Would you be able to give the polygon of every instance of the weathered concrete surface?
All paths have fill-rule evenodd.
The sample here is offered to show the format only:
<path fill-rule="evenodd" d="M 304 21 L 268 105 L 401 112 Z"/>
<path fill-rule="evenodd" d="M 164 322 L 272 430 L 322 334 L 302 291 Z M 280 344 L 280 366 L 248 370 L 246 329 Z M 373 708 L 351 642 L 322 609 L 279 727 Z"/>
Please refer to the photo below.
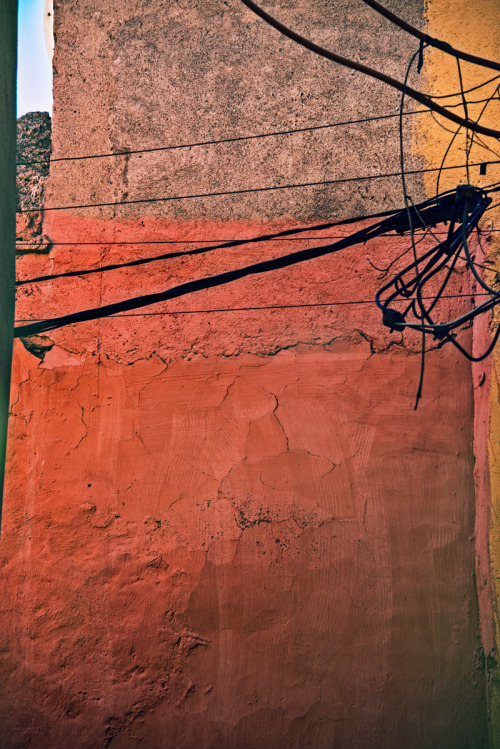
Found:
<path fill-rule="evenodd" d="M 7 0 L 0 6 L 0 142 L 2 146 L 0 150 L 0 240 L 1 263 L 0 282 L 0 517 L 2 506 L 5 450 L 12 350 L 12 334 L 14 314 L 15 240 L 15 146 L 16 134 L 15 129 L 17 21 L 17 0 Z"/>
<path fill-rule="evenodd" d="M 51 746 L 114 746 L 217 747 L 419 747 L 485 747 L 484 671 L 474 580 L 474 504 L 470 365 L 447 349 L 429 354 L 423 402 L 416 413 L 412 410 L 419 370 L 418 342 L 388 335 L 371 300 L 381 277 L 367 260 L 384 265 L 402 250 L 401 239 L 388 237 L 300 267 L 192 297 L 192 301 L 163 307 L 165 316 L 109 319 L 51 332 L 39 345 L 37 358 L 18 345 L 12 411 L 10 490 L 3 553 L 4 615 L 10 645 L 4 657 L 3 734 L 7 747 L 28 740 L 39 747 L 49 735 Z M 18 315 L 39 317 L 153 290 L 309 244 L 305 241 L 244 247 L 107 274 L 55 281 L 19 295 Z M 265 233 L 278 225 L 231 223 L 108 222 L 51 214 L 50 237 L 141 241 L 141 237 L 218 238 Z M 152 251 L 149 245 L 112 245 L 86 248 L 86 266 Z M 363 300 L 369 304 L 203 313 L 214 309 Z M 55 272 L 74 266 L 77 247 L 54 245 L 50 263 Z M 37 273 L 48 261 L 39 255 L 18 258 L 20 278 Z M 452 291 L 467 291 L 459 273 Z"/>
<path fill-rule="evenodd" d="M 53 164 L 46 204 L 61 205 L 104 202 L 317 181 L 399 171 L 398 94 L 385 85 L 318 57 L 281 36 L 237 1 L 203 0 L 166 5 L 161 1 L 101 0 L 55 1 L 54 157 L 159 147 L 285 130 L 389 114 L 395 118 L 290 135 L 108 159 Z M 401 204 L 401 183 L 394 178 L 183 202 L 153 203 L 95 210 L 89 215 L 129 218 L 147 215 L 180 219 L 330 218 L 362 215 Z M 292 5 L 269 3 L 265 6 L 292 27 L 328 47 L 334 48 L 403 79 L 409 59 L 419 45 L 356 0 L 334 5 L 318 0 L 300 0 Z M 399 1 L 396 8 L 414 23 L 421 24 L 422 0 Z M 412 117 L 405 124 L 408 169 L 419 168 L 422 159 L 411 154 Z M 423 197 L 421 177 L 408 178 L 414 199 Z"/>
<path fill-rule="evenodd" d="M 40 209 L 43 204 L 44 185 L 49 173 L 49 162 L 51 151 L 51 119 L 48 112 L 30 112 L 17 119 L 17 210 Z"/>

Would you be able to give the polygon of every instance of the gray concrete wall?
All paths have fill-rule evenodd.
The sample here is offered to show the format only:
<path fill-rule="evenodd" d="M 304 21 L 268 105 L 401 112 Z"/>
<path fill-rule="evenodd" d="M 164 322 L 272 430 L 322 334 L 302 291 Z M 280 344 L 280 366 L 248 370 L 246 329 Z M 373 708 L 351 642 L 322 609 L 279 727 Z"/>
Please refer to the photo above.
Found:
<path fill-rule="evenodd" d="M 400 94 L 379 82 L 318 57 L 277 33 L 237 0 L 203 0 L 178 2 L 115 0 L 56 0 L 54 10 L 56 46 L 54 61 L 54 157 L 147 148 L 301 128 L 398 112 Z M 48 203 L 66 205 L 227 190 L 316 181 L 399 171 L 398 117 L 284 136 L 92 161 L 52 164 Z M 129 218 L 146 215 L 179 219 L 330 218 L 358 215 L 403 204 L 400 179 L 387 179 L 182 202 L 142 204 L 92 212 L 94 216 Z M 409 59 L 418 46 L 415 41 L 357 0 L 334 4 L 323 0 L 297 0 L 294 4 L 266 2 L 266 9 L 292 28 L 323 45 L 403 80 Z M 422 23 L 423 0 L 406 0 L 391 5 L 416 26 Z M 422 165 L 410 152 L 413 119 L 404 120 L 409 169 Z M 422 198 L 421 179 L 408 180 L 414 199 Z M 421 86 L 416 74 L 409 81 Z M 408 100 L 409 109 L 422 108 Z"/>
<path fill-rule="evenodd" d="M 12 333 L 14 313 L 15 236 L 15 209 L 16 203 L 15 180 L 15 159 L 16 137 L 15 102 L 17 15 L 17 0 L 4 0 L 0 5 L 0 142 L 2 146 L 0 150 L 0 233 L 1 251 L 0 294 L 0 511 L 3 491 L 4 463 L 9 396 L 10 374 L 12 350 Z"/>

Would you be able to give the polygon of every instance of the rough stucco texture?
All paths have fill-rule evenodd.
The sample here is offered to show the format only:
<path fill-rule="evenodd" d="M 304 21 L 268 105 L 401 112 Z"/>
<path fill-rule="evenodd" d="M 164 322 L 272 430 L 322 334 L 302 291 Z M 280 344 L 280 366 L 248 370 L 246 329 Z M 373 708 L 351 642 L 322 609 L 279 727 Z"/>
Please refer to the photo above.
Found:
<path fill-rule="evenodd" d="M 499 632 L 497 592 L 500 588 L 500 544 L 498 503 L 500 495 L 500 485 L 498 481 L 498 456 L 500 412 L 497 392 L 498 374 L 498 345 L 492 357 L 474 366 L 476 427 L 474 433 L 476 484 L 476 572 L 480 602 L 482 642 L 488 657 L 489 704 L 492 747 L 500 747 L 500 681 L 498 671 Z M 462 0 L 446 2 L 439 0 L 426 0 L 426 14 L 428 33 L 453 42 L 455 46 L 488 59 L 498 59 L 498 39 L 500 31 L 500 6 L 497 0 L 479 0 L 472 5 Z M 461 131 L 451 144 L 451 136 L 435 122 L 429 122 L 419 131 L 419 139 L 426 166 L 432 169 L 440 164 L 448 148 L 445 164 L 461 164 L 467 146 L 471 163 L 479 163 L 488 159 L 491 154 L 485 147 L 496 148 L 494 139 L 474 143 Z M 490 77 L 482 66 L 463 64 L 461 70 L 465 90 L 481 87 L 468 95 L 468 112 L 470 117 L 492 127 L 498 127 L 500 102 L 496 96 L 485 107 L 486 99 L 495 94 L 498 80 L 489 81 Z M 425 72 L 430 92 L 437 96 L 460 90 L 456 59 L 430 48 L 426 53 Z M 481 223 L 483 234 L 484 265 L 492 269 L 485 274 L 489 284 L 498 289 L 500 243 L 498 237 L 499 207 L 488 212 Z M 500 165 L 492 160 L 481 177 L 478 168 L 453 170 L 440 176 L 440 190 L 454 188 L 457 182 L 468 182 L 485 187 L 500 180 Z M 498 311 L 494 319 L 478 319 L 475 325 L 475 354 L 480 355 L 488 346 L 498 321 Z M 426 186 L 429 191 L 436 190 L 436 174 L 430 171 L 426 176 Z"/>
<path fill-rule="evenodd" d="M 47 112 L 30 112 L 17 119 L 17 205 L 18 210 L 34 209 L 38 210 L 43 203 L 43 194 L 45 182 L 49 173 L 49 161 L 51 150 L 51 118 Z"/>
<path fill-rule="evenodd" d="M 17 360 L 24 381 L 13 399 L 17 426 L 11 441 L 10 490 L 2 548 L 2 643 L 2 745 L 99 746 L 112 739 L 112 746 L 219 747 L 483 747 L 481 662 L 476 635 L 476 603 L 470 572 L 473 566 L 469 395 L 464 363 L 438 354 L 432 361 L 426 383 L 436 394 L 418 414 L 400 408 L 419 367 L 415 355 L 371 356 L 367 342 L 355 345 L 291 349 L 269 357 L 182 361 L 167 366 L 155 356 L 127 367 L 111 363 L 76 365 L 71 359 L 40 369 L 18 343 Z"/>

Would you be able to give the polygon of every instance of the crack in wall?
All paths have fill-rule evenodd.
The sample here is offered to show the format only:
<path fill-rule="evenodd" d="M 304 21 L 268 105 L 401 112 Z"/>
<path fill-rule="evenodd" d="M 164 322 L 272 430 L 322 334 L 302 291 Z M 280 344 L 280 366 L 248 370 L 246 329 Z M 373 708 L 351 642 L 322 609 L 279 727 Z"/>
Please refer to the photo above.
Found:
<path fill-rule="evenodd" d="M 279 407 L 279 401 L 277 396 L 274 396 L 276 401 L 276 403 L 275 407 L 273 411 L 273 415 L 281 430 L 285 439 L 287 448 L 288 452 L 290 448 L 289 445 L 289 440 L 284 428 L 283 424 L 282 424 L 277 415 L 277 410 Z"/>

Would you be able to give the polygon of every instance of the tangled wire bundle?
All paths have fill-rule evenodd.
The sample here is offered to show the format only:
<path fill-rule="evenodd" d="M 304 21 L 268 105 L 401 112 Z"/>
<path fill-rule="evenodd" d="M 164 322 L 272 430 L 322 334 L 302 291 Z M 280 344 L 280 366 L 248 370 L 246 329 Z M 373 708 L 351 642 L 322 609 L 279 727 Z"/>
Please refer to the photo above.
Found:
<path fill-rule="evenodd" d="M 496 291 L 485 282 L 477 270 L 477 264 L 469 249 L 468 238 L 491 202 L 485 190 L 468 185 L 459 185 L 454 193 L 438 197 L 437 202 L 441 209 L 441 221 L 450 221 L 446 239 L 418 257 L 415 251 L 413 261 L 396 274 L 390 281 L 380 288 L 376 295 L 376 303 L 382 311 L 384 324 L 394 331 L 413 329 L 432 336 L 443 343 L 450 342 L 456 347 L 471 361 L 481 361 L 491 353 L 500 335 L 500 325 L 496 330 L 492 340 L 486 351 L 477 356 L 466 351 L 456 339 L 455 331 L 466 325 L 478 315 L 491 309 L 500 302 L 500 292 Z M 435 319 L 436 308 L 460 259 L 465 260 L 475 279 L 488 298 L 466 313 L 448 321 L 439 321 Z M 413 214 L 417 227 L 427 230 L 432 220 L 429 211 L 413 207 Z M 406 303 L 402 310 L 393 305 Z"/>

